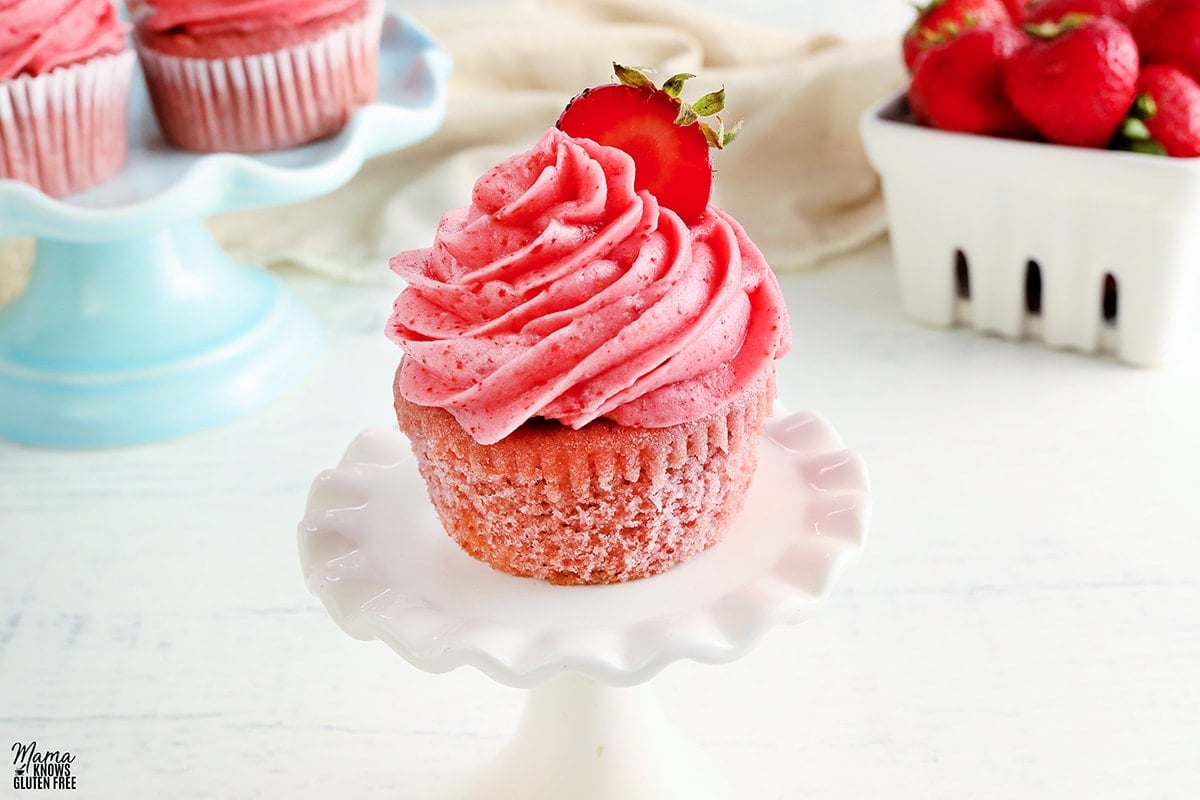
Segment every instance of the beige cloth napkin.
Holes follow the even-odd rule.
[[[451,54],[456,65],[445,127],[426,142],[370,162],[353,182],[331,195],[300,205],[221,216],[210,221],[215,237],[237,258],[259,264],[295,263],[346,280],[385,280],[387,258],[401,249],[428,246],[442,212],[468,203],[473,181],[488,167],[532,145],[578,90],[611,80],[611,62],[654,67],[662,79],[680,71],[696,73],[684,94],[686,100],[725,84],[728,93],[727,122],[744,119],[743,133],[727,150],[715,154],[715,202],[739,219],[779,272],[799,269],[862,244],[885,230],[878,181],[865,158],[856,130],[858,115],[872,102],[898,88],[903,80],[895,40],[857,43],[750,25],[661,0],[511,0],[497,3],[421,7],[412,14]],[[0,295],[5,279],[0,265]]]

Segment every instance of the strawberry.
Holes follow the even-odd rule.
[[[1016,110],[1035,128],[1051,142],[1086,147],[1105,147],[1122,121],[1134,98],[1139,69],[1138,49],[1132,35],[1123,24],[1110,18],[1069,15],[1059,23],[1024,26],[1031,38],[1005,64],[1005,89]]]
[[[914,69],[916,58],[920,52],[947,41],[968,27],[987,27],[998,24],[1011,24],[1012,20],[1005,4],[1006,0],[931,0],[928,5],[918,8],[918,16],[903,38],[902,45],[904,61],[910,72]]]
[[[1131,16],[1129,24],[1137,43],[1144,63],[1161,63],[1173,66],[1189,74],[1194,79],[1200,82],[1200,4],[1193,0],[1146,0]]]
[[[1123,21],[1127,21],[1140,0],[1034,0],[1028,9],[1024,18],[1025,23],[1057,23],[1069,14],[1085,14],[1093,16],[1106,16]]]
[[[1115,146],[1120,149],[1176,157],[1200,157],[1200,85],[1184,72],[1168,65],[1150,65],[1142,69],[1137,88],[1138,94]]]
[[[1004,0],[1012,22],[1019,23],[1023,21],[1028,7],[1034,0]]]
[[[659,89],[643,70],[613,64],[618,83],[587,89],[572,99],[558,118],[557,127],[570,136],[585,138],[624,150],[635,162],[635,190],[648,190],[661,205],[676,212],[684,220],[690,222],[703,215],[711,194],[713,171],[710,148],[722,148],[736,137],[740,124],[727,132],[717,116],[717,130],[698,120],[724,109],[724,89],[705,95],[690,106],[677,98],[689,74],[674,75]]]
[[[1015,111],[1005,94],[1003,78],[1004,62],[1024,44],[1025,36],[1010,24],[987,28],[969,28],[944,44],[921,53],[916,62],[909,93],[909,100],[916,116],[943,130],[1002,136],[1022,136],[1029,134],[1029,127]]]

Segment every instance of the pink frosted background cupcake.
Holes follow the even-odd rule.
[[[0,178],[25,182],[56,198],[69,195],[99,184],[120,170],[127,156],[127,102],[134,55],[125,42],[125,28],[110,0],[0,0]]]
[[[444,215],[432,248],[401,252],[391,266],[408,284],[397,300],[387,330],[404,351],[393,388],[399,427],[409,436],[434,507],[448,533],[470,554],[505,572],[563,583],[607,583],[637,579],[665,571],[717,542],[741,508],[756,466],[757,445],[775,396],[774,363],[790,346],[790,328],[779,286],[760,252],[737,222],[711,205],[687,223],[634,185],[634,160],[624,151],[550,129],[533,149],[494,167],[476,182],[470,205]]]
[[[179,147],[200,152],[262,152],[296,146],[334,134],[345,125],[354,111],[375,98],[383,0],[139,0],[133,10],[136,42],[156,116],[167,139]]]

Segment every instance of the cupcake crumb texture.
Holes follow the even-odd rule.
[[[769,374],[726,408],[697,421],[659,429],[631,429],[603,419],[575,431],[553,421],[533,420],[497,444],[480,445],[448,413],[438,408],[417,406],[397,396],[396,409],[402,430],[409,436],[431,499],[444,527],[467,553],[507,573],[563,584],[614,583],[661,573],[715,544],[741,509],[756,466],[757,445],[775,390]]]

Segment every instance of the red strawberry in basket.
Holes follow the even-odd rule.
[[[1012,20],[1004,0],[932,0],[928,5],[918,8],[918,16],[903,38],[903,58],[911,73],[919,53],[951,39],[964,30],[971,27],[988,27],[999,24],[1011,24]]]
[[[1115,147],[1139,152],[1177,157],[1200,157],[1200,85],[1184,72],[1168,65],[1149,65],[1142,70],[1137,87],[1138,94]]]
[[[1031,38],[1005,65],[1005,85],[1007,93],[1017,111],[1050,142],[1085,147],[1104,147],[1111,139],[1134,99],[1139,70],[1138,48],[1128,28],[1111,18],[1068,15],[1060,24],[1025,26]]]
[[[1028,8],[1031,4],[1031,0],[1004,0],[1011,19],[1015,23],[1020,23],[1025,17]]]
[[[613,64],[619,83],[587,89],[569,102],[557,122],[557,127],[569,135],[588,139],[624,150],[633,158],[635,165],[635,190],[649,190],[663,207],[672,209],[688,222],[700,217],[706,209],[711,193],[713,171],[709,147],[722,148],[736,137],[740,124],[727,132],[717,116],[718,126],[715,130],[698,119],[722,111],[724,104],[724,90],[707,94],[690,106],[677,98],[690,74],[681,74],[668,79],[660,90],[643,71]]]
[[[1189,74],[1194,80],[1200,81],[1200,3],[1195,0],[1146,0],[1131,16],[1129,24],[1137,43],[1144,63],[1164,63],[1178,68]]]
[[[1027,11],[1023,20],[1027,23],[1057,23],[1069,14],[1086,14],[1094,16],[1107,16],[1126,22],[1135,8],[1140,4],[1140,0],[1034,0]]]
[[[1021,136],[1030,133],[1029,127],[1014,110],[1004,91],[1004,62],[1024,44],[1025,36],[1018,30],[1008,25],[986,28],[969,28],[946,43],[921,53],[916,62],[909,93],[909,101],[917,118],[943,130],[1002,136]]]

